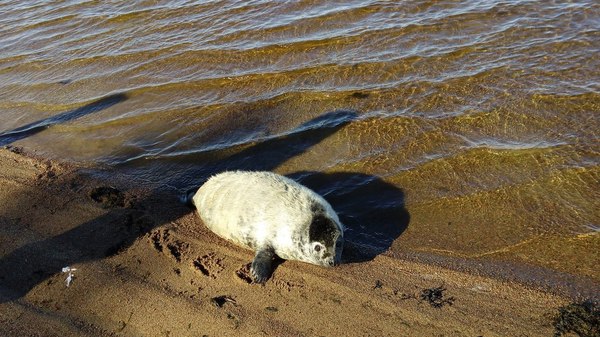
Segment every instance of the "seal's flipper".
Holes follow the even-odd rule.
[[[191,188],[193,189],[188,189],[185,194],[180,196],[179,198],[182,203],[191,208],[194,209],[197,207],[194,205],[193,198],[198,189],[199,188]]]
[[[255,257],[251,265],[251,271],[254,278],[255,282],[260,283],[264,283],[271,275],[273,271],[273,262],[275,254],[271,247],[266,248],[257,249]]]

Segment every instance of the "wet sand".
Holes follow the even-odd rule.
[[[35,158],[14,148],[0,150],[0,302],[0,336],[333,336],[338,335],[361,336],[548,336],[554,333],[553,319],[560,308],[576,299],[556,292],[427,263],[381,254],[370,261],[349,263],[330,269],[289,261],[281,263],[265,286],[249,283],[246,267],[254,254],[220,239],[206,229],[195,214],[178,202],[176,193],[164,187],[152,187],[124,176],[97,175],[97,169]],[[61,271],[66,265],[76,269],[71,285],[66,287],[67,274]]]

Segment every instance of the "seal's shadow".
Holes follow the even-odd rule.
[[[390,248],[395,239],[399,237],[407,228],[410,220],[410,216],[404,205],[404,194],[401,189],[375,176],[361,173],[351,172],[326,173],[316,172],[298,172],[288,176],[317,192],[327,200],[338,214],[342,223],[346,226],[344,250],[342,256],[342,263],[352,263],[369,261]]]
[[[342,263],[348,263],[369,261],[390,248],[394,240],[400,236],[408,227],[410,216],[404,205],[404,194],[402,190],[378,177],[372,175],[356,172],[325,173],[313,171],[302,171],[287,175],[292,179],[310,188],[325,198],[333,207],[346,227],[344,250],[342,256]],[[211,175],[228,170],[272,171],[289,159],[302,154],[323,140],[338,132],[357,118],[357,112],[346,110],[339,110],[326,113],[301,125],[287,135],[265,140],[229,157],[216,156],[218,160],[212,161],[204,156],[204,165],[187,171],[185,181],[195,181],[193,185],[185,185],[189,189],[196,189]],[[191,175],[200,178],[191,179]]]

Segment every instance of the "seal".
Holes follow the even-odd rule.
[[[326,267],[330,267],[340,263],[344,240],[344,227],[330,204],[322,197],[308,188],[286,177],[270,172],[238,171],[230,171],[218,174],[210,178],[195,192],[188,192],[187,200],[191,200],[204,224],[218,236],[255,251],[255,257],[251,264],[251,272],[256,283],[264,283],[273,272],[273,261],[276,256],[286,260],[296,260]]]

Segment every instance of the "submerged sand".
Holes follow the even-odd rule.
[[[371,261],[344,264],[330,269],[289,261],[281,263],[265,286],[251,283],[247,274],[247,263],[253,258],[253,253],[223,241],[207,230],[193,212],[178,202],[176,191],[163,187],[149,186],[118,175],[97,174],[98,170],[27,156],[14,149],[0,151],[0,336],[371,336],[550,336],[555,332],[554,319],[561,307],[579,299],[560,289],[539,288],[506,279],[478,275],[470,268],[447,268],[436,263],[424,263],[382,253]],[[68,287],[62,268],[75,268],[72,281]],[[588,292],[593,293],[599,284],[592,282]]]

